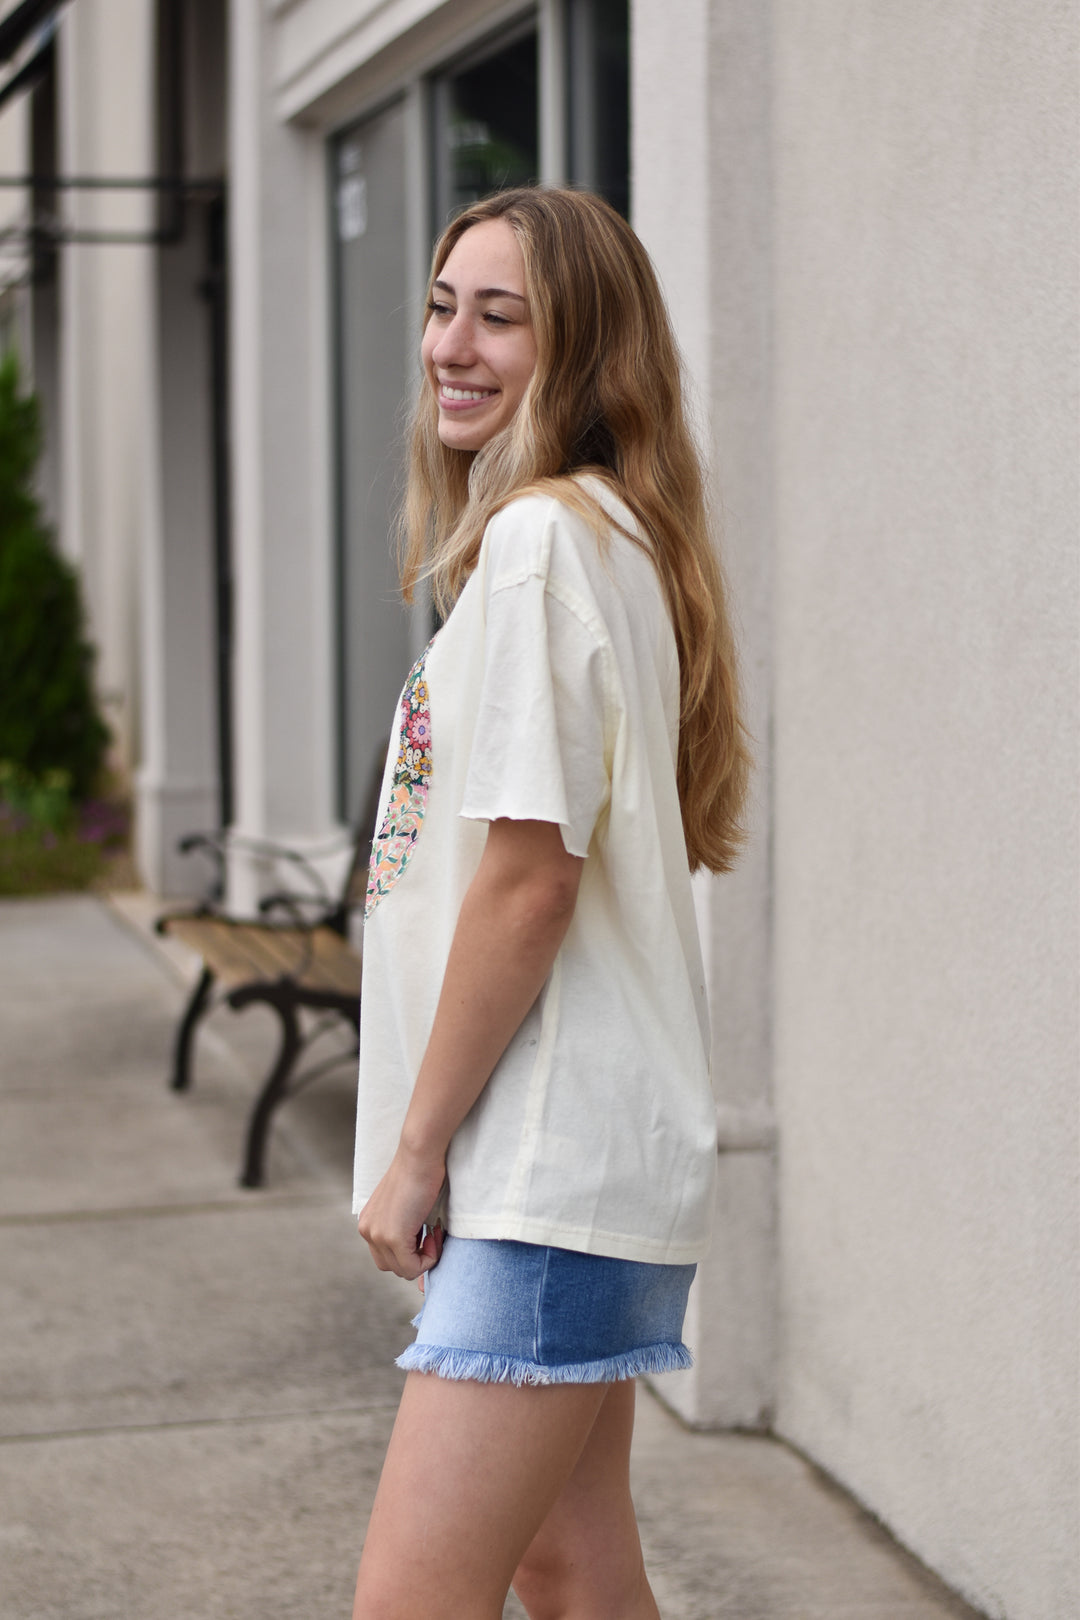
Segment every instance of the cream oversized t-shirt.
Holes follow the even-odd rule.
[[[408,676],[387,763],[372,859],[365,924],[354,1208],[358,1213],[390,1163],[429,1034],[461,901],[482,855],[488,822],[501,817],[557,822],[568,852],[586,858],[574,915],[546,984],[450,1144],[448,1230],[459,1237],[513,1239],[647,1262],[682,1264],[700,1259],[706,1244],[715,1168],[715,1114],[708,1076],[705,990],[675,779],[679,694],[677,650],[657,577],[645,550],[613,528],[603,542],[582,516],[555,498],[528,495],[512,502],[488,524],[477,565],[448,619]],[[600,480],[584,485],[628,528],[635,524]]]

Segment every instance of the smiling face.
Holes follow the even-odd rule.
[[[424,370],[439,406],[439,438],[448,448],[476,452],[511,420],[523,397],[536,365],[536,344],[527,306],[523,258],[512,228],[501,219],[490,219],[469,227],[456,242],[433,285],[429,315],[422,342]]]

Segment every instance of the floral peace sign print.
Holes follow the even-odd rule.
[[[408,674],[401,700],[398,749],[389,798],[381,824],[373,842],[364,917],[368,918],[406,869],[423,821],[432,771],[430,710],[425,668],[429,644]]]

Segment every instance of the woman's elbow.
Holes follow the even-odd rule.
[[[560,865],[558,869],[544,874],[538,879],[533,900],[538,916],[546,919],[553,926],[565,929],[573,915],[577,902],[584,861],[571,856],[567,864]]]
[[[567,867],[532,872],[511,882],[501,889],[499,908],[518,929],[534,938],[561,938],[568,928],[576,906],[582,862],[577,861],[577,870]]]
[[[560,829],[556,824],[499,820],[491,824],[481,869],[493,886],[502,903],[532,916],[538,921],[547,920],[555,925],[568,923],[576,904],[585,860],[565,850]]]

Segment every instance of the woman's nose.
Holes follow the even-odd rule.
[[[461,365],[470,363],[473,357],[470,324],[459,310],[443,329],[432,352],[432,357],[436,365]]]

